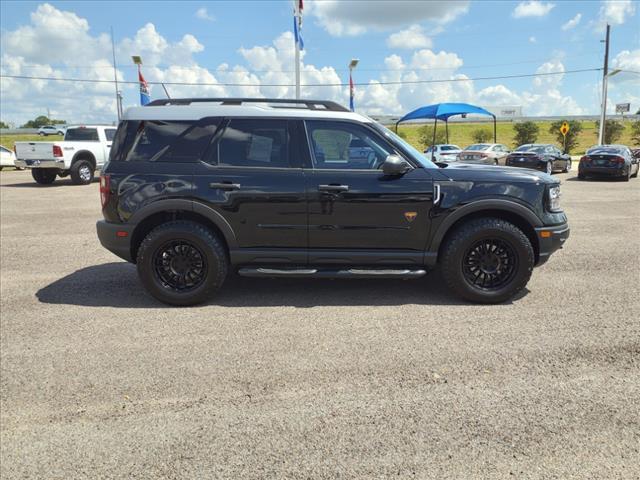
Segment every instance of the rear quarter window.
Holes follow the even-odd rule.
[[[199,160],[208,146],[220,122],[220,119],[204,119],[197,121],[125,121],[120,124],[112,145],[111,161],[147,162],[151,161],[168,162],[194,162]]]

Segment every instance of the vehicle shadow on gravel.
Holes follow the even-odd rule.
[[[65,178],[63,179],[56,179],[56,181],[51,184],[47,185],[43,185],[39,184],[32,180],[22,183],[17,183],[1,185],[4,189],[6,187],[11,188],[23,188],[46,189],[58,187],[80,187],[84,185],[74,185],[70,178]],[[91,184],[95,184],[99,183],[99,177],[95,177]]]
[[[448,290],[438,272],[433,272],[421,280],[395,280],[391,279],[369,280],[287,279],[257,279],[230,275],[220,292],[203,306],[214,305],[228,307],[291,306],[301,308],[308,308],[316,306],[388,306],[410,304],[435,305],[471,305],[459,299]],[[81,269],[54,282],[38,291],[35,295],[41,303],[101,307],[132,308],[171,308],[157,301],[145,292],[138,280],[135,266],[127,263],[114,262]],[[526,287],[514,300],[520,299],[528,293]]]

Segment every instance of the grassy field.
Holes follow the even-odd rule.
[[[451,123],[449,127],[449,142],[458,145],[463,148],[473,143],[472,133],[478,129],[484,129],[492,133],[493,129],[493,123]],[[577,155],[584,153],[586,149],[597,143],[597,131],[594,121],[583,121],[582,125],[583,129],[578,139],[578,147],[571,153]],[[41,137],[37,135],[0,135],[0,144],[12,150],[15,141],[61,141],[61,136],[53,136]],[[512,122],[497,122],[497,141],[506,145],[510,148],[514,148],[514,131]],[[407,140],[422,152],[424,146],[420,141],[419,128],[423,125],[401,125],[398,130],[405,133]],[[537,122],[539,129],[538,143],[555,143],[555,135],[549,133],[551,122],[547,121]],[[625,122],[625,129],[622,137],[618,142],[632,147],[630,122]],[[438,130],[445,126],[439,123]]]
[[[478,129],[485,129],[493,134],[493,123],[451,123],[449,127],[449,143],[455,144],[463,148],[475,142],[472,137],[473,132]],[[595,121],[585,121],[581,123],[583,129],[578,138],[577,148],[570,153],[577,155],[583,154],[585,150],[597,143],[597,133]],[[515,148],[514,139],[515,133],[512,122],[497,122],[497,142],[504,144],[510,148]],[[425,147],[420,141],[420,135],[419,130],[422,125],[401,125],[398,130],[405,133],[407,141],[422,151]],[[539,127],[538,143],[556,144],[556,139],[554,134],[549,133],[549,129],[552,122],[546,121],[536,122]],[[618,142],[632,147],[630,122],[626,122],[622,138]],[[439,121],[438,129],[445,127]],[[561,148],[562,144],[557,146]]]
[[[42,136],[42,137],[36,134],[25,135],[23,134],[0,134],[0,145],[10,149],[13,149],[15,142],[28,141],[46,141],[50,142],[57,141],[61,141],[63,137],[58,135]]]

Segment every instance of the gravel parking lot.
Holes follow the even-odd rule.
[[[232,277],[221,294],[207,305],[193,308],[168,308],[150,298],[140,286],[134,269],[99,246],[94,223],[100,216],[98,185],[74,186],[66,178],[49,187],[36,186],[28,172],[3,171],[1,178],[1,478],[458,478],[638,478],[640,474],[640,180],[576,182],[575,172],[563,175],[563,200],[573,232],[566,246],[535,272],[524,295],[505,305],[483,306],[461,303],[444,288],[437,273],[418,281],[261,280]]]

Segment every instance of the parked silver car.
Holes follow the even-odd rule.
[[[432,159],[432,153],[433,155],[433,160],[437,162],[453,162],[457,161],[458,154],[462,151],[459,146],[451,144],[444,144],[440,145],[435,145],[427,148],[424,153],[427,158]]]
[[[505,165],[506,158],[510,152],[506,146],[502,144],[484,143],[480,144],[474,144],[467,147],[458,155],[458,161],[465,163],[497,165]]]

